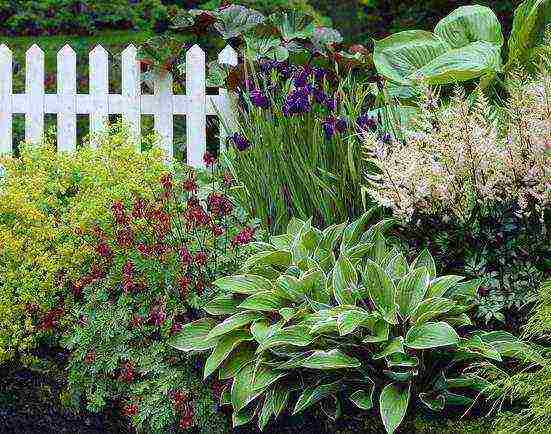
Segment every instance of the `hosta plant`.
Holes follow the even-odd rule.
[[[502,48],[505,42],[500,23],[492,10],[488,7],[477,5],[460,7],[444,18],[435,27],[434,32],[419,30],[410,30],[397,33],[375,43],[373,58],[377,71],[391,83],[389,90],[400,97],[411,95],[412,88],[422,81],[431,85],[437,85],[461,82],[473,79],[482,79],[482,84],[487,84],[498,74],[515,66],[526,65],[535,59],[537,53],[543,48],[545,28],[551,21],[551,0],[526,0],[517,8],[510,38],[508,42],[508,60],[504,64],[501,54]]]
[[[257,416],[260,429],[289,406],[296,414],[319,402],[327,415],[338,417],[345,399],[349,400],[362,410],[378,407],[386,432],[393,433],[403,420],[410,405],[419,403],[434,411],[442,410],[445,405],[471,404],[473,390],[482,390],[487,384],[473,375],[461,375],[461,369],[472,359],[485,358],[498,362],[522,349],[522,343],[511,335],[495,332],[465,332],[470,323],[467,313],[473,303],[478,282],[463,282],[460,276],[437,276],[435,262],[426,250],[409,264],[399,249],[386,241],[383,234],[393,222],[384,220],[366,230],[367,214],[350,224],[335,225],[321,231],[313,227],[309,221],[292,220],[285,234],[272,237],[269,243],[257,244],[258,251],[243,263],[241,274],[218,279],[214,284],[226,293],[208,304],[204,309],[210,316],[186,325],[171,343],[185,352],[209,351],[204,370],[205,379],[215,375],[227,383],[221,403],[233,405],[233,425],[242,425]]]

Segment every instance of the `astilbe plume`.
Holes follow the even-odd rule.
[[[535,82],[521,86],[517,83],[512,84],[506,112],[501,118],[482,93],[478,94],[475,104],[471,106],[461,88],[457,88],[450,104],[445,107],[438,107],[437,99],[429,91],[421,102],[422,113],[414,131],[404,131],[404,140],[383,140],[366,130],[364,149],[366,158],[378,165],[380,176],[369,178],[369,192],[376,202],[393,210],[395,214],[409,220],[415,212],[430,214],[443,213],[467,222],[477,208],[490,201],[515,201],[523,208],[533,202],[542,209],[551,203],[551,168],[549,154],[551,147],[551,90],[549,74],[544,75]]]

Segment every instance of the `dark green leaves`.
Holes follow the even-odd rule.
[[[429,280],[429,275],[427,269],[424,267],[414,269],[399,281],[397,288],[396,295],[397,303],[399,307],[399,312],[402,318],[407,318],[415,311],[424,298],[428,288]]]
[[[250,333],[238,330],[222,337],[220,339],[210,356],[207,358],[204,369],[204,378],[206,378],[220,366],[235,347],[244,341],[249,341],[253,339]]]
[[[211,319],[205,318],[187,324],[183,326],[182,330],[169,341],[169,345],[177,349],[185,352],[192,351],[203,351],[214,347],[219,339],[215,337],[211,338],[208,337],[209,333],[214,327],[216,323]]]
[[[409,402],[410,392],[410,385],[406,386],[394,383],[385,386],[381,392],[379,406],[380,404],[380,412],[383,423],[388,434],[393,434],[404,418],[406,414]]]
[[[258,348],[257,353],[280,346],[291,346],[304,347],[310,344],[315,340],[315,336],[310,336],[310,329],[307,327],[299,325],[288,327],[277,331],[265,339]]]
[[[306,389],[299,398],[297,402],[293,411],[293,414],[296,414],[302,411],[323,399],[330,396],[334,395],[339,392],[342,386],[340,381],[335,381],[337,382],[327,384],[323,384],[318,386],[313,386]]]
[[[448,324],[444,322],[440,322],[434,323],[428,322],[420,325],[411,327],[406,336],[405,345],[410,348],[417,349],[429,349],[443,346],[456,345],[459,343],[459,337],[453,328]]]
[[[263,316],[256,312],[243,312],[231,316],[226,319],[211,330],[207,336],[209,339],[217,337],[236,329],[242,327],[251,323],[252,322],[263,318]]]
[[[302,362],[300,366],[311,369],[324,370],[329,370],[351,368],[355,368],[361,366],[360,361],[353,357],[347,355],[336,349],[335,350],[325,351],[316,351]]]

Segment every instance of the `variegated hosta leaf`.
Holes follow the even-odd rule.
[[[337,262],[333,271],[333,277],[332,281],[335,300],[340,304],[345,304],[349,305],[354,304],[352,293],[352,289],[356,287],[358,283],[358,277],[356,269],[347,257],[343,255],[341,255]]]
[[[284,269],[288,267],[291,263],[291,254],[289,251],[281,250],[275,251],[266,251],[257,253],[249,257],[245,262],[241,268],[246,271],[254,268],[273,267],[277,269]]]
[[[419,358],[410,356],[404,353],[393,353],[386,357],[386,363],[389,368],[396,367],[417,367],[419,364]]]
[[[396,281],[398,281],[404,277],[408,272],[408,266],[407,262],[405,258],[402,254],[399,254],[394,257],[389,262],[385,270],[385,271],[390,277]]]
[[[430,279],[434,279],[436,276],[436,266],[433,258],[428,249],[423,249],[417,257],[412,263],[410,269],[420,268],[425,266],[428,271]]]
[[[361,366],[360,361],[341,352],[340,350],[335,349],[328,351],[317,351],[312,354],[301,362],[300,366],[310,369],[325,370],[343,369],[350,368],[355,368]]]
[[[410,271],[398,282],[396,293],[396,297],[400,315],[404,319],[409,317],[418,307],[424,299],[427,292],[429,281],[429,275],[426,267],[419,267]]]
[[[445,276],[437,277],[431,281],[427,293],[427,297],[443,297],[446,293],[449,290],[459,283],[461,281],[465,278],[461,276],[451,275],[447,275]]]
[[[204,318],[187,324],[182,327],[181,331],[169,340],[169,345],[177,349],[185,352],[194,351],[204,351],[215,347],[219,339],[218,337],[208,338],[209,332],[214,328],[216,324],[214,320],[208,318]]]
[[[255,349],[253,345],[248,344],[244,344],[239,346],[237,350],[232,352],[231,354],[219,369],[219,379],[224,380],[232,378],[245,366],[252,361],[256,360]]]
[[[301,395],[298,400],[293,410],[293,414],[297,414],[325,398],[337,394],[341,390],[342,386],[341,381],[337,381],[332,383],[308,387]]]
[[[237,347],[241,342],[250,341],[253,339],[249,332],[238,330],[221,337],[210,356],[206,359],[204,370],[204,378],[206,378],[216,370],[226,359],[233,349]]]
[[[340,335],[343,336],[351,333],[355,331],[358,327],[363,326],[373,325],[377,319],[377,315],[373,313],[370,313],[360,308],[356,308],[354,307],[339,314],[337,318],[337,327]]]
[[[282,308],[288,305],[288,301],[284,298],[282,296],[278,295],[276,291],[270,290],[272,291],[266,291],[258,292],[250,296],[243,301],[239,306],[240,309],[244,309],[254,311],[261,311],[272,312],[277,311]]]
[[[366,388],[356,391],[350,395],[349,399],[359,408],[363,410],[370,410],[373,406],[373,398],[375,387],[373,382],[371,380],[371,384]]]
[[[206,337],[210,339],[220,336],[249,324],[254,321],[259,320],[264,318],[262,314],[255,312],[243,312],[231,316],[227,318],[222,322],[212,329]]]
[[[240,302],[234,299],[232,295],[228,294],[217,297],[208,303],[208,304],[202,308],[211,315],[219,316],[226,315],[232,315],[239,312],[237,307]]]
[[[301,325],[295,325],[277,331],[273,334],[265,339],[258,347],[257,352],[258,353],[280,346],[291,346],[304,347],[311,344],[317,337],[310,335],[310,331],[309,328]]]
[[[405,345],[410,348],[415,349],[429,349],[444,346],[457,345],[459,342],[459,337],[453,328],[448,324],[444,322],[428,322],[420,325],[415,325],[409,329],[406,336]]]
[[[387,433],[389,434],[393,434],[400,425],[406,414],[409,403],[411,385],[405,385],[393,383],[385,386],[382,391],[379,400],[381,417]]]
[[[390,325],[386,320],[380,319],[375,322],[371,331],[373,335],[367,336],[363,339],[363,342],[368,343],[373,343],[384,342],[388,340],[390,329]]]
[[[444,40],[454,48],[464,47],[470,43],[478,41],[484,41],[499,47],[503,46],[504,40],[500,23],[493,11],[488,7],[476,5],[460,7],[441,20],[435,27],[434,34]]]
[[[342,236],[342,240],[340,248],[341,253],[345,253],[349,247],[353,246],[364,232],[367,224],[377,209],[373,208],[363,214],[356,220],[348,225],[344,230]]]
[[[401,336],[394,338],[389,342],[385,345],[381,352],[377,353],[372,356],[374,360],[377,360],[391,355],[395,353],[404,353],[404,338]]]
[[[418,325],[428,321],[437,317],[451,310],[455,306],[455,302],[452,301],[446,298],[439,297],[435,298],[428,298],[423,301],[418,307],[415,311],[411,319],[412,324]]]
[[[390,278],[378,264],[370,260],[369,259],[364,270],[364,284],[366,287],[370,297],[376,308],[381,314],[385,320],[391,324],[396,324],[397,320],[396,289],[394,284]]]
[[[267,291],[272,289],[272,281],[260,276],[247,274],[240,275],[228,276],[217,279],[213,284],[221,290],[225,292],[244,294],[255,294],[261,291]]]

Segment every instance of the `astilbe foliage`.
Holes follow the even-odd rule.
[[[109,401],[116,400],[138,430],[161,433],[177,427],[183,430],[197,427],[204,432],[224,432],[224,422],[216,408],[209,385],[202,385],[196,372],[202,367],[200,361],[194,357],[184,357],[168,345],[171,337],[199,315],[198,308],[217,291],[212,285],[212,280],[235,270],[248,246],[255,237],[256,228],[246,224],[246,216],[228,194],[232,180],[214,168],[215,158],[206,154],[210,169],[206,174],[187,170],[165,173],[159,180],[153,198],[136,196],[131,203],[116,201],[111,204],[111,223],[97,228],[91,241],[95,246],[95,258],[89,270],[73,283],[80,301],[71,313],[75,323],[64,342],[71,355],[68,371],[70,390],[84,396],[90,409],[98,411]]]
[[[519,357],[531,348],[525,343],[507,332],[484,332],[472,330],[468,313],[473,306],[479,282],[465,280],[457,275],[436,276],[436,263],[426,249],[410,264],[389,237],[387,242],[384,235],[394,223],[390,219],[367,228],[373,210],[349,224],[333,225],[322,231],[312,226],[311,221],[291,220],[286,233],[271,237],[269,243],[256,243],[258,251],[244,261],[240,274],[220,278],[213,283],[225,292],[203,308],[212,317],[200,319],[185,326],[175,337],[172,344],[185,352],[210,351],[203,370],[205,379],[217,372],[219,380],[227,381],[220,403],[233,405],[233,426],[243,425],[256,417],[262,430],[273,416],[277,417],[290,406],[294,415],[318,403],[327,415],[337,418],[346,403],[353,403],[359,410],[366,411],[377,405],[386,432],[394,433],[408,411],[423,405],[431,411],[441,411],[448,405],[470,405],[477,394],[488,386],[486,381],[465,371],[472,361],[482,360],[496,366],[506,358]]]
[[[404,234],[412,248],[427,244],[446,271],[483,279],[480,305],[476,315],[485,323],[500,322],[515,332],[523,322],[536,295],[536,290],[550,266],[550,235],[551,168],[550,151],[551,123],[550,74],[542,73],[536,81],[516,79],[510,82],[510,95],[502,111],[490,106],[481,93],[473,104],[459,90],[448,106],[441,105],[436,96],[430,91],[422,101],[422,129],[406,132],[404,141],[393,140],[385,144],[369,134],[365,150],[369,159],[378,165],[380,172],[378,180],[371,178],[370,194],[377,202],[390,208],[404,223]]]
[[[380,170],[380,178],[371,182],[369,193],[378,203],[392,209],[395,214],[409,220],[416,211],[433,215],[439,213],[468,221],[488,202],[516,202],[522,210],[534,203],[541,212],[551,203],[551,168],[549,155],[551,144],[551,76],[545,71],[537,80],[524,85],[513,83],[503,116],[497,116],[482,93],[478,92],[474,105],[469,102],[461,88],[456,88],[456,93],[449,104],[438,107],[440,103],[435,96],[429,94],[421,104],[423,125],[406,136],[402,143],[394,140],[389,143],[380,142],[374,135],[366,135],[365,151],[368,159],[376,163]]]

